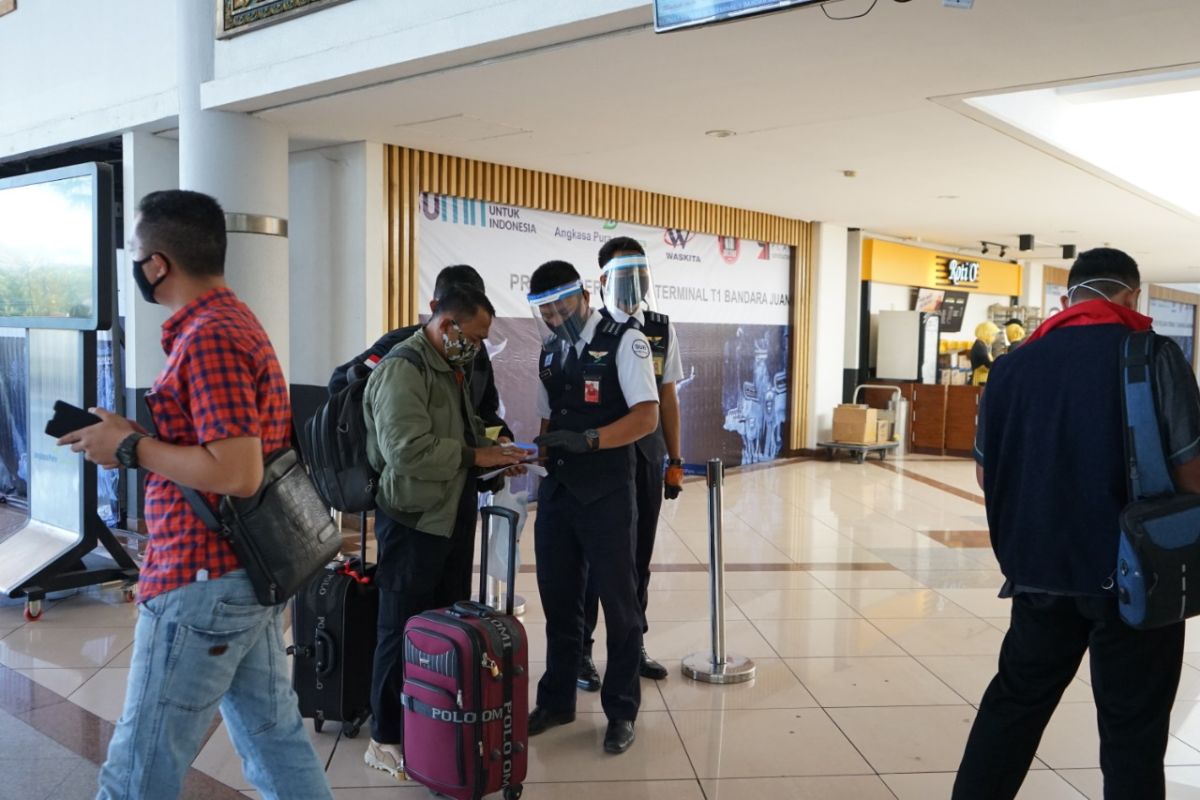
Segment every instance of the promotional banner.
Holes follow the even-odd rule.
[[[1172,339],[1180,346],[1189,363],[1194,363],[1194,346],[1196,305],[1152,298],[1149,302],[1149,314],[1153,319],[1153,328],[1155,332]]]
[[[791,247],[782,245],[586,218],[428,193],[422,196],[419,238],[420,297],[431,298],[437,273],[449,264],[471,264],[482,276],[497,314],[488,342],[502,403],[501,413],[521,441],[530,441],[540,426],[535,410],[539,343],[527,299],[530,275],[542,262],[561,259],[575,265],[592,297],[592,307],[600,307],[598,251],[606,240],[619,236],[634,238],[645,248],[653,276],[657,310],[669,315],[678,332],[684,378],[678,385],[682,419],[682,448],[685,462],[698,465],[718,456],[729,466],[775,459],[782,450],[787,427]]]

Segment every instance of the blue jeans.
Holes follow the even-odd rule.
[[[286,606],[266,607],[259,604],[243,569],[210,581],[196,582],[153,597],[142,604],[135,631],[133,656],[123,712],[110,743],[107,759],[100,772],[97,800],[178,797],[186,771],[198,752],[218,706],[247,777],[264,797],[291,800],[328,799],[332,797],[323,769],[305,729],[289,679],[282,635],[282,613]]]

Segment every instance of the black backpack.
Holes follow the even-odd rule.
[[[369,376],[369,372],[331,396],[306,423],[299,443],[313,483],[322,500],[334,510],[354,513],[370,511],[375,508],[375,494],[378,487],[379,473],[370,466],[367,455],[367,432],[363,407],[363,397]],[[388,353],[386,358],[398,357],[410,362],[423,374],[425,366],[419,355],[410,348],[401,348]]]

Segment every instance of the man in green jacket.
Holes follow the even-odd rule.
[[[449,288],[439,299],[437,310],[422,331],[397,344],[372,372],[364,394],[364,413],[368,434],[367,449],[370,465],[380,473],[375,524],[379,555],[375,579],[380,595],[377,648],[375,653],[372,692],[372,739],[364,757],[367,764],[398,777],[403,768],[402,735],[403,629],[408,619],[416,614],[469,598],[476,523],[476,470],[513,465],[529,453],[511,446],[500,446],[485,437],[483,425],[471,405],[466,373],[489,331],[495,311],[485,295],[476,288],[460,284]]]

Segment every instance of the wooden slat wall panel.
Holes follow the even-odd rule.
[[[387,319],[389,329],[415,323],[418,317],[418,250],[420,193],[428,192],[548,211],[658,227],[674,227],[690,231],[793,246],[790,354],[792,380],[790,450],[801,449],[807,425],[808,377],[811,358],[811,304],[813,281],[809,223],[800,220],[509,166],[393,146],[387,147],[388,256]]]
[[[1065,287],[1068,283],[1069,273],[1069,269],[1065,269],[1046,265],[1043,269],[1043,287],[1047,284],[1061,285]]]
[[[1149,295],[1151,299],[1155,299],[1175,302],[1192,305],[1200,305],[1200,295],[1184,291],[1173,289],[1152,284],[1149,287]]]

